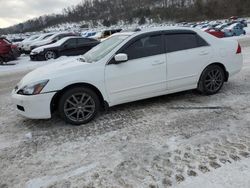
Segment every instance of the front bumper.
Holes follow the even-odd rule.
[[[44,54],[38,53],[40,54],[32,54],[31,52],[30,57],[30,59],[33,61],[41,61],[45,60]]]
[[[23,116],[28,118],[31,119],[47,119],[51,118],[51,109],[50,107],[53,96],[57,93],[55,92],[47,93],[43,94],[28,96],[16,94],[13,90],[12,95],[12,100],[15,105],[17,112]]]

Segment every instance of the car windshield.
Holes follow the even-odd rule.
[[[45,36],[44,35],[43,39],[46,39],[53,35],[54,34],[49,34]]]
[[[130,36],[128,35],[116,35],[114,36],[113,36],[104,41],[89,51],[80,58],[81,61],[85,61],[89,63],[96,62],[103,58],[108,54],[116,47],[128,37]]]

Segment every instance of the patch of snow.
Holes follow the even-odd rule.
[[[30,57],[24,55],[17,59],[18,60],[8,62],[8,63],[1,66],[0,67],[0,75],[13,74],[11,73],[21,72],[30,71],[42,66],[46,65],[60,61],[65,60],[67,57],[64,56],[54,60],[44,61],[30,61]]]

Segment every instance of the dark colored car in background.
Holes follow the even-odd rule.
[[[31,60],[44,60],[55,59],[61,56],[71,56],[82,55],[100,43],[98,40],[89,38],[77,37],[66,37],[56,42],[56,43],[40,47],[33,50],[30,55]]]
[[[5,38],[0,38],[0,64],[4,64],[2,63],[12,60],[14,60],[20,56],[20,53],[16,45],[14,45],[9,41]]]

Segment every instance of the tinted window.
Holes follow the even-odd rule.
[[[191,33],[189,34],[173,34],[165,35],[166,41],[167,52],[172,52],[184,50],[195,48],[203,46],[207,46],[208,45],[204,39],[195,34],[191,34]]]
[[[68,41],[63,44],[68,46],[66,47],[69,48],[76,47],[76,39],[69,39]]]
[[[127,48],[122,52],[128,54],[129,60],[141,58],[151,56],[162,54],[164,53],[164,45],[161,39],[162,39],[162,36],[160,35],[156,35],[154,36],[150,36],[142,38],[138,40],[133,43]]]
[[[94,42],[94,40],[86,38],[82,38],[84,39],[78,39],[78,45],[83,45],[89,43]]]
[[[198,42],[197,40],[198,44],[198,47],[206,46],[210,46],[209,45],[203,38],[198,35],[196,35]]]

